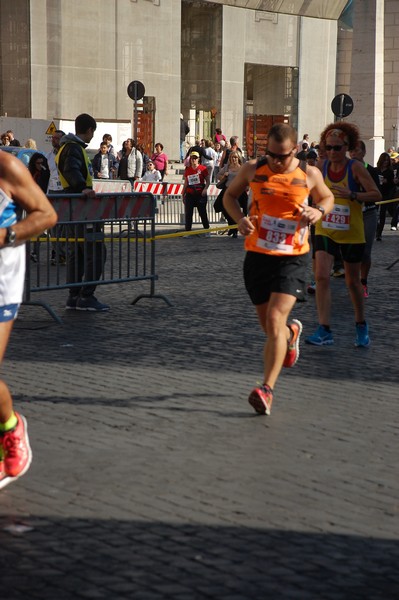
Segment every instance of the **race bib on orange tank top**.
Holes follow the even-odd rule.
[[[267,164],[266,160],[262,159],[257,166],[254,179],[251,183],[252,201],[250,209],[250,216],[257,218],[253,220],[257,230],[245,239],[245,250],[274,255],[297,255],[304,254],[309,251],[308,226],[299,227],[300,215],[302,211],[301,205],[308,203],[309,190],[307,185],[306,174],[299,166],[290,173],[274,173]]]

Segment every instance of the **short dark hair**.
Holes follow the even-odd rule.
[[[107,146],[107,145],[106,141],[102,141],[100,144],[100,148],[102,146]]]
[[[85,133],[91,128],[96,131],[97,125],[95,120],[90,114],[82,113],[76,117],[75,122],[75,130],[76,134]]]
[[[66,133],[62,130],[58,129],[53,132],[62,136],[66,135],[64,134]]]
[[[358,144],[360,147],[362,151],[362,152],[366,153],[366,146],[363,140],[360,140],[359,139]]]
[[[279,143],[283,142],[287,139],[290,139],[295,145],[297,142],[297,132],[293,127],[286,123],[275,123],[271,128],[268,134],[268,138],[272,138]]]
[[[111,134],[105,133],[103,136],[102,140],[105,141],[107,140],[112,141],[112,137]]]
[[[164,148],[163,144],[159,142],[158,141],[155,145],[155,147],[158,146],[160,146],[161,150],[165,149]]]

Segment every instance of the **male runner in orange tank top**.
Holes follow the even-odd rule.
[[[287,124],[278,123],[269,130],[266,156],[258,161],[252,160],[244,164],[224,196],[224,207],[238,224],[238,231],[247,238],[245,244],[247,252],[244,264],[245,285],[252,302],[256,308],[260,324],[267,336],[264,352],[264,384],[252,390],[247,400],[259,414],[270,414],[274,387],[283,366],[290,367],[295,364],[299,355],[299,339],[303,325],[297,320],[286,323],[297,298],[304,294],[309,249],[308,236],[308,225],[314,224],[333,208],[333,195],[323,181],[320,171],[316,167],[306,166],[295,158],[297,143],[297,132]],[[242,215],[237,198],[249,185],[251,204],[248,218]],[[308,197],[311,193],[314,206],[309,206]]]

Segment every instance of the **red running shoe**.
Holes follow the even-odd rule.
[[[273,398],[273,393],[271,389],[268,385],[265,384],[253,389],[249,396],[248,401],[258,414],[263,414],[270,415]]]
[[[287,352],[283,364],[283,366],[288,368],[293,367],[296,363],[299,357],[299,343],[300,337],[302,330],[302,324],[299,320],[293,319],[288,325],[292,333],[291,339],[288,343]]]
[[[32,458],[32,454],[29,442],[26,419],[22,415],[15,413],[18,420],[16,427],[12,430],[4,433],[0,436],[0,442],[2,445],[4,456],[4,471],[8,477],[17,478],[25,474],[29,468]]]
[[[368,286],[366,284],[362,284],[363,290],[363,294],[364,298],[368,298],[369,297]]]

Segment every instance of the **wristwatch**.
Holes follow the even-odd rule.
[[[357,192],[351,192],[350,196],[350,200],[355,201],[353,200],[357,200]]]
[[[325,209],[324,207],[320,205],[316,205],[315,208],[319,210],[322,213],[323,217],[325,213]]]
[[[6,231],[5,242],[6,245],[9,246],[13,245],[16,241],[16,237],[17,237],[16,233],[11,227],[7,227]]]

